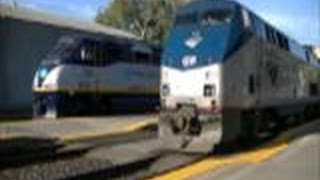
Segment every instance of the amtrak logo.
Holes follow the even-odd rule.
[[[185,45],[190,48],[193,49],[199,45],[202,41],[203,39],[201,35],[200,36],[200,32],[197,31],[193,32],[192,33],[191,37],[190,37],[185,41]]]

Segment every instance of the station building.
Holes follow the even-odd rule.
[[[42,12],[37,12],[18,6],[12,6],[0,3],[0,88],[0,114],[9,114],[18,113],[31,114],[32,110],[32,83],[34,74],[37,67],[41,60],[54,45],[61,36],[75,33],[80,34],[105,34],[130,38],[137,39],[137,37],[129,33],[112,28],[99,25],[94,23],[64,18]]]

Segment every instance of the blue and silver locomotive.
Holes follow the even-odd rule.
[[[251,11],[234,1],[202,0],[191,2],[178,10],[172,29],[166,43],[161,64],[161,109],[159,129],[160,138],[166,148],[190,152],[208,152],[213,150],[216,145],[242,138],[248,140],[250,136],[255,136],[264,132],[275,132],[286,124],[288,119],[300,120],[304,117],[316,116],[320,109],[320,65],[310,50],[301,46],[295,41],[257,16]]]
[[[73,35],[61,37],[55,46],[42,61],[35,74],[33,85],[34,97],[34,116],[40,116],[51,117],[66,116],[95,115],[104,114],[116,111],[127,111],[151,110],[159,105],[159,74],[160,48],[155,45],[147,44],[141,41],[110,36],[94,35]]]

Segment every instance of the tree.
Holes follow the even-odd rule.
[[[109,26],[111,26],[131,32],[147,41],[158,43],[162,43],[164,39],[175,15],[177,8],[185,3],[191,0],[113,0],[113,2],[105,9],[99,12],[96,18],[96,22]]]

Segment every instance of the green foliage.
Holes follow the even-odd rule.
[[[176,11],[178,7],[187,2],[189,0],[113,0],[113,2],[105,9],[98,13],[96,18],[96,22],[109,26],[111,26],[131,32],[147,41],[158,43],[162,43],[165,38],[174,17]]]

